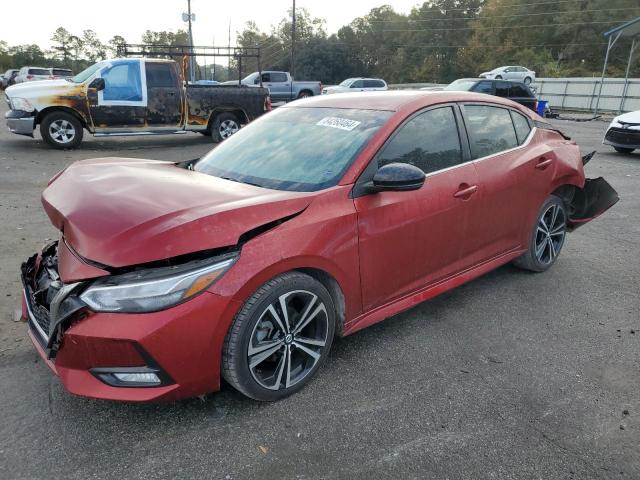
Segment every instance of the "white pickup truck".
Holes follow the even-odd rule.
[[[240,84],[247,86],[260,86],[260,80],[262,80],[262,86],[268,88],[271,99],[274,102],[290,101],[296,99],[309,97],[321,94],[323,84],[319,81],[295,81],[291,76],[289,72],[279,71],[261,71],[261,78],[258,72],[254,72],[241,79]],[[225,85],[237,85],[239,81],[228,81],[222,83]]]

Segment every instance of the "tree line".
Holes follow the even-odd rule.
[[[277,24],[264,32],[253,22],[248,22],[236,35],[236,45],[242,47],[261,47],[261,69],[292,70],[297,79],[320,80],[327,85],[354,76],[380,76],[390,83],[419,82],[448,82],[464,76],[476,76],[481,72],[502,65],[519,64],[535,70],[538,76],[591,76],[600,74],[606,46],[605,31],[640,15],[640,5],[637,0],[429,0],[415,7],[407,14],[399,13],[387,5],[374,8],[366,15],[356,18],[333,34],[326,33],[326,20],[312,17],[305,8],[296,10],[295,58],[291,65],[292,26],[291,11]],[[118,45],[127,42],[122,36],[114,36],[104,44],[91,29],[76,35],[61,27],[54,32],[49,50],[43,50],[37,45],[11,46],[0,40],[0,69],[15,68],[25,65],[68,67],[77,72],[96,61],[116,56]],[[215,67],[198,58],[198,77],[220,80],[237,77],[237,62],[219,59]],[[183,30],[172,32],[147,30],[141,37],[142,44],[188,45],[188,34]],[[623,76],[631,40],[620,39],[611,53],[607,75]],[[244,59],[242,72],[256,71],[258,66],[256,61]],[[640,56],[636,55],[630,74],[638,74]]]

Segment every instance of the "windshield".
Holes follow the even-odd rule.
[[[242,83],[250,84],[254,82],[254,80],[258,77],[258,73],[256,72],[253,73],[247,76],[242,79]]]
[[[355,80],[352,78],[348,79],[347,79],[340,83],[339,86],[346,87],[347,87]]]
[[[348,109],[310,108],[293,108],[281,107],[244,128],[222,143],[194,166],[196,171],[231,180],[277,190],[298,191],[315,191],[335,186],[365,144],[390,116],[392,112]]]
[[[78,74],[71,79],[74,83],[82,83],[85,81],[104,65],[108,62],[99,62],[89,67]]]
[[[446,86],[443,90],[454,91],[471,91],[477,82],[477,80],[459,79]]]

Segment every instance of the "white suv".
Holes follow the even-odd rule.
[[[32,67],[26,66],[28,67],[22,67],[15,78],[15,83],[22,83],[31,81],[42,80],[46,80],[50,79],[51,75],[49,68]]]
[[[379,91],[388,90],[388,87],[385,81],[381,79],[371,78],[349,78],[340,83],[339,85],[330,87],[323,88],[322,94],[343,93],[347,92],[368,91]]]

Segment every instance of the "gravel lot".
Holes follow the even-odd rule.
[[[640,478],[640,187],[640,154],[623,156],[600,144],[606,122],[555,122],[578,141],[585,152],[595,148],[599,153],[586,168],[590,177],[604,176],[620,192],[621,202],[604,216],[570,235],[558,263],[546,274],[528,274],[506,266],[460,288],[334,344],[328,363],[304,391],[276,404],[257,404],[230,390],[175,404],[135,405],[86,400],[68,395],[35,353],[26,335],[26,325],[11,320],[20,299],[18,276],[19,263],[55,233],[41,207],[39,195],[51,176],[75,160],[93,157],[120,156],[183,160],[198,157],[212,147],[208,139],[196,134],[155,138],[95,139],[87,135],[83,149],[64,153],[47,148],[42,141],[11,135],[0,125],[0,401],[0,476],[7,479],[34,478],[320,478],[553,479]]]

